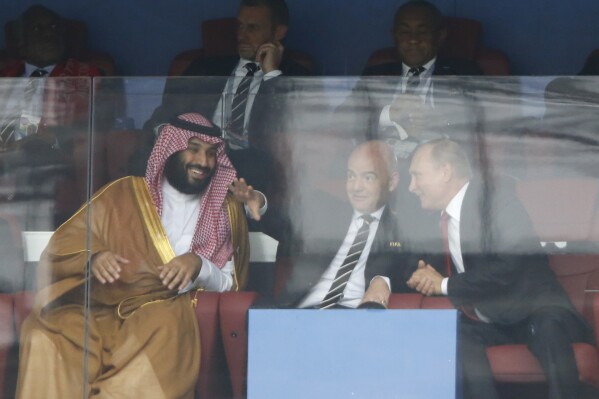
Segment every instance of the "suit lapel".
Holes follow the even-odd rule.
[[[467,270],[470,256],[474,254],[481,254],[484,250],[483,240],[484,226],[482,226],[481,209],[481,201],[483,200],[481,190],[481,185],[475,181],[471,181],[466,193],[462,204],[460,220],[460,242],[463,260],[465,269]]]
[[[389,233],[391,229],[392,218],[391,218],[389,206],[386,206],[381,216],[374,240],[371,249],[370,254],[383,252],[389,246],[391,241],[394,237],[389,237]]]

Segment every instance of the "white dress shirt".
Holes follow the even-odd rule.
[[[390,114],[391,103],[382,108],[379,118],[379,127],[383,129],[392,127],[397,133],[397,139],[389,143],[394,149],[398,158],[407,158],[418,144],[416,141],[406,141],[410,136],[402,125],[396,121],[392,120]],[[436,57],[423,65],[424,71],[420,73],[420,77],[419,84],[416,90],[423,104],[428,104],[434,109],[432,78]],[[402,78],[397,88],[393,97],[392,103],[397,99],[398,95],[405,94],[408,80],[412,74],[409,72],[410,67],[402,63]]]
[[[29,77],[34,71],[38,69],[42,69],[48,72],[47,77],[49,77],[53,71],[56,65],[56,64],[49,65],[42,68],[40,68],[31,64],[27,63],[25,63],[25,71],[23,75],[21,76],[25,77]]]
[[[45,78],[35,77],[27,79],[36,69],[45,69],[48,73],[46,77],[50,75],[55,67],[55,65],[51,65],[41,68],[35,66],[31,64],[25,63],[23,79],[16,79],[8,81],[10,85],[10,94],[6,96],[6,105],[2,107],[0,114],[0,129],[6,129],[13,130],[14,134],[14,140],[18,141],[37,131],[37,127],[41,121],[43,110],[43,103],[45,87]]]
[[[356,236],[358,231],[365,221],[361,218],[364,214],[354,210],[350,224],[344,240],[332,261],[321,277],[319,281],[309,292],[301,302],[298,307],[303,308],[317,306],[324,298],[330,289],[339,268],[341,267]],[[366,290],[366,285],[364,273],[368,256],[377,231],[384,208],[383,207],[370,215],[374,218],[370,225],[369,234],[365,246],[345,288],[342,299],[338,303],[341,305],[353,308],[357,308]],[[388,277],[381,276],[387,283],[390,288],[390,281]]]
[[[244,116],[244,135],[245,143],[241,146],[232,145],[231,148],[236,149],[247,148],[249,144],[246,130],[254,100],[262,81],[266,81],[282,74],[282,70],[274,70],[264,74],[264,73],[259,63],[241,58],[227,82],[222,96],[218,103],[212,119],[216,125],[222,128],[228,124],[231,113],[231,107],[233,98],[241,81],[246,76],[247,70],[243,67],[248,63],[253,62],[258,66],[258,70],[254,73],[254,77],[250,86],[249,94],[246,105],[246,110]]]
[[[194,194],[183,194],[170,185],[167,180],[163,178],[162,189],[163,205],[161,221],[175,254],[179,256],[190,251],[191,243],[196,231],[196,226],[200,213],[200,195]],[[219,268],[212,262],[201,255],[202,265],[198,277],[179,292],[185,292],[193,289],[202,288],[209,291],[223,292],[231,289],[233,285],[234,262],[233,258],[226,263],[223,268]],[[260,211],[261,216],[266,211],[267,205],[265,201],[265,205]]]

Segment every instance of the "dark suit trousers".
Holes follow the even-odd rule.
[[[486,352],[487,346],[521,343],[526,345],[539,361],[546,375],[549,386],[549,399],[583,398],[583,388],[578,378],[578,372],[573,350],[571,344],[575,342],[584,342],[589,339],[588,327],[574,314],[566,309],[555,307],[547,307],[538,310],[523,322],[506,326],[485,323],[462,317],[460,325],[459,346],[464,384],[464,399],[499,399]]]

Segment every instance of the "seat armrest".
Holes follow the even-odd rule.
[[[241,292],[228,292],[221,294],[219,309],[220,320],[222,339],[227,363],[230,375],[232,390],[234,398],[244,398],[246,393],[247,381],[248,339],[248,310],[258,296],[258,292],[239,291]]]

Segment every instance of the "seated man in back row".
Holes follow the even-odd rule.
[[[459,331],[459,345],[464,382],[464,399],[499,399],[486,352],[487,346],[521,343],[525,344],[540,362],[549,383],[549,399],[585,398],[579,378],[572,342],[593,342],[590,328],[574,307],[550,268],[527,214],[510,187],[501,187],[495,179],[493,189],[485,189],[486,183],[472,178],[472,170],[464,152],[455,142],[445,139],[438,139],[421,146],[415,153],[410,166],[411,181],[410,190],[419,197],[422,208],[441,211],[441,238],[438,252],[443,256],[426,255],[419,263],[418,268],[407,282],[409,286],[426,295],[446,295],[454,306],[463,311]]]
[[[116,398],[193,398],[200,361],[200,344],[196,317],[188,295],[181,295],[191,290],[229,291],[243,289],[246,283],[249,248],[246,219],[240,201],[245,202],[251,214],[258,219],[265,209],[264,198],[236,178],[236,172],[226,154],[220,130],[200,114],[183,114],[163,127],[149,160],[145,178],[129,176],[111,183],[96,193],[90,202],[56,230],[41,257],[38,274],[38,289],[33,310],[23,324],[21,340],[17,397],[59,399],[94,396]]]
[[[440,57],[439,51],[446,39],[447,31],[443,16],[434,4],[424,0],[411,0],[401,5],[395,13],[392,30],[397,53],[397,61],[367,67],[349,99],[339,108],[338,117],[344,119],[355,139],[362,140],[365,132],[367,138],[385,139],[393,148],[400,161],[407,158],[419,142],[444,135],[455,136],[472,130],[476,116],[473,100],[464,87],[465,79],[447,78],[452,76],[481,75],[482,71],[473,61]]]
[[[23,208],[23,222],[27,230],[52,230],[74,213],[87,196],[87,185],[88,161],[86,147],[90,137],[90,124],[91,78],[101,76],[101,71],[92,65],[69,57],[66,41],[66,20],[53,11],[40,4],[27,8],[13,24],[13,32],[17,40],[19,59],[11,60],[0,72],[0,76],[19,79],[0,79],[0,176],[12,185],[9,196],[19,208]],[[100,170],[97,157],[94,158],[93,190],[106,183]],[[48,204],[52,198],[56,202]]]
[[[291,89],[285,76],[305,76],[309,72],[285,55],[283,41],[287,33],[289,21],[289,11],[285,0],[241,0],[237,16],[237,55],[201,58],[195,61],[184,71],[182,78],[172,77],[167,80],[161,105],[156,108],[144,127],[146,131],[151,131],[174,116],[186,112],[199,112],[210,117],[223,131],[223,137],[229,158],[238,172],[250,184],[271,198],[277,198],[280,194],[284,167],[274,150],[289,119],[289,108],[284,100]],[[250,230],[258,229],[280,240],[280,233],[277,228],[277,201],[271,203],[269,213],[260,224],[250,223]],[[135,157],[134,164],[143,164],[148,157],[144,154]],[[135,169],[144,170],[140,166]]]
[[[277,91],[285,81],[283,75],[294,76],[308,75],[308,71],[285,56],[283,42],[288,30],[289,10],[284,0],[241,0],[238,12],[237,43],[237,55],[201,58],[190,64],[183,74],[185,78],[171,78],[167,81],[162,102],[145,125],[146,130],[154,129],[158,125],[166,122],[175,115],[196,110],[212,119],[223,131],[229,157],[238,171],[257,189],[264,191],[270,183],[273,169],[271,147],[278,137],[272,136],[280,131],[286,111],[280,97],[275,99]]]
[[[76,127],[88,131],[90,89],[91,79],[65,79],[69,77],[96,77],[102,74],[100,70],[92,65],[68,57],[65,33],[66,26],[65,21],[60,15],[41,5],[34,5],[25,10],[14,23],[14,32],[18,43],[19,59],[13,60],[0,71],[0,77],[23,77],[32,79],[17,81],[10,84],[14,87],[10,94],[0,99],[5,102],[0,105],[0,149],[12,148],[19,140],[31,140],[34,135],[42,135],[37,140],[47,139],[49,150],[52,145],[59,148],[70,148],[71,130]],[[42,77],[64,78],[47,80]]]
[[[301,219],[294,218],[293,233],[295,247],[291,251],[291,276],[283,291],[276,299],[277,304],[282,307],[317,308],[355,308],[360,305],[386,307],[390,291],[407,291],[406,281],[418,264],[408,256],[406,234],[389,200],[399,183],[396,160],[389,146],[381,141],[370,141],[357,146],[350,155],[347,167],[346,192],[350,204],[315,195],[302,196],[303,203],[298,205],[299,210],[294,209]]]

